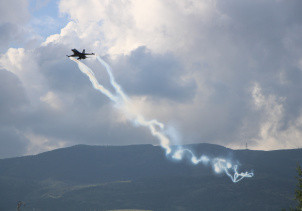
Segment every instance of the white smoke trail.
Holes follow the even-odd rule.
[[[111,67],[102,59],[97,55],[96,56],[97,60],[104,66],[109,76],[110,82],[115,89],[117,93],[121,96],[124,101],[126,102],[128,101],[128,97],[126,95],[123,91],[119,84],[116,82],[111,70]]]
[[[232,164],[232,162],[227,160],[223,158],[216,158],[210,159],[208,156],[204,155],[200,156],[199,158],[194,155],[194,154],[191,150],[187,149],[180,148],[176,150],[172,156],[173,159],[179,160],[183,159],[185,153],[189,154],[191,157],[191,162],[195,165],[202,163],[206,165],[209,163],[211,163],[213,170],[218,174],[224,172],[234,183],[238,182],[244,178],[247,177],[253,177],[255,173],[251,172],[244,172],[238,173],[238,165],[234,164]]]
[[[71,57],[69,58],[74,61],[78,64],[78,66],[82,73],[83,73],[88,76],[88,77],[92,84],[95,89],[101,92],[113,101],[116,102],[117,102],[117,97],[113,95],[110,91],[105,88],[100,84],[98,82],[92,70],[88,67],[79,61]]]
[[[143,126],[148,127],[151,132],[153,136],[157,137],[160,141],[161,146],[165,149],[167,154],[171,153],[170,143],[169,139],[161,132],[158,129],[158,128],[162,130],[164,129],[164,124],[156,120],[146,121],[144,117],[140,114],[135,111],[132,110],[134,115],[134,119],[131,120],[137,124]],[[129,113],[129,109],[126,108],[132,107],[131,104],[132,104],[128,97],[123,91],[119,84],[116,82],[111,70],[111,67],[102,59],[97,54],[96,56],[97,60],[104,66],[109,76],[112,87],[113,86],[124,102],[124,110],[127,110]]]
[[[98,82],[94,75],[93,71],[88,67],[76,59],[70,58],[78,64],[80,70],[86,75],[87,75],[92,84],[95,89],[100,91],[104,94],[111,100],[116,103],[116,106],[126,114],[128,119],[137,125],[146,127],[150,130],[151,134],[159,139],[161,147],[165,148],[166,155],[170,155],[172,159],[178,160],[182,160],[185,154],[189,155],[191,159],[189,160],[196,165],[202,162],[205,166],[210,163],[216,174],[224,172],[234,183],[238,182],[244,178],[249,177],[253,177],[253,172],[245,172],[237,173],[238,165],[234,164],[230,161],[223,158],[215,158],[211,159],[207,156],[203,155],[198,158],[191,150],[180,147],[172,152],[170,139],[164,134],[169,134],[165,129],[164,124],[154,119],[154,120],[147,121],[138,111],[134,109],[131,100],[125,93],[122,89],[120,85],[116,82],[111,70],[110,66],[102,59],[97,55],[96,56],[97,60],[105,67],[110,79],[110,83],[114,88],[116,92],[116,95],[113,95],[110,91],[106,89],[100,84]]]
[[[114,102],[117,104],[115,105],[127,115],[128,119],[137,125],[145,126],[150,129],[151,134],[159,139],[162,147],[165,149],[167,154],[171,153],[170,143],[169,139],[159,130],[164,130],[164,124],[159,122],[156,120],[152,120],[148,121],[140,114],[136,112],[133,108],[132,102],[131,102],[126,94],[122,90],[120,86],[116,82],[108,64],[103,61],[99,56],[97,56],[98,60],[105,66],[110,78],[110,82],[115,89],[118,95],[114,95],[108,90],[101,85],[100,85],[95,76],[92,70],[84,64],[76,59],[70,57],[71,60],[77,63],[79,68],[81,72],[87,75],[93,86],[97,90],[101,92]]]

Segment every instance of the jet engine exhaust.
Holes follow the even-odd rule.
[[[137,111],[134,107],[133,103],[120,86],[116,81],[109,65],[100,57],[96,55],[97,60],[104,66],[109,76],[110,82],[114,88],[116,93],[114,94],[100,84],[97,80],[92,70],[80,61],[73,58],[69,57],[72,61],[76,62],[81,72],[87,76],[95,89],[99,91],[108,97],[114,104],[116,108],[117,108],[125,114],[128,120],[137,125],[145,127],[149,129],[152,135],[158,139],[162,148],[164,148],[166,155],[170,157],[175,160],[182,160],[186,154],[190,157],[190,162],[195,165],[201,163],[205,165],[211,165],[215,173],[219,174],[224,172],[235,184],[244,178],[249,178],[254,176],[254,172],[244,172],[238,173],[238,165],[229,160],[222,158],[211,158],[205,155],[198,157],[190,150],[182,147],[175,149],[171,149],[171,141],[173,138],[169,136],[164,124],[155,119],[151,120],[146,120],[144,116]]]

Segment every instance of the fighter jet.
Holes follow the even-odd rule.
[[[77,60],[85,59],[87,58],[86,55],[96,55],[93,53],[85,53],[85,49],[83,49],[82,53],[80,52],[76,49],[71,49],[72,52],[73,50],[73,55],[65,55],[68,57],[78,57]]]

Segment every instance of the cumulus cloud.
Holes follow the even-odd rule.
[[[28,4],[27,0],[14,0],[10,1],[0,1],[0,32],[1,30],[0,39],[0,53],[5,52],[8,47],[13,44],[13,45],[17,45],[25,39],[24,34],[25,36],[25,31],[26,31],[23,25],[27,22],[28,22],[30,18],[30,14],[28,10]]]
[[[187,72],[184,66],[171,54],[153,54],[145,47],[139,47],[131,52],[130,56],[119,56],[114,62],[114,67],[115,72],[118,72],[118,79],[129,93],[129,94],[136,95],[164,98],[179,101],[184,101],[192,99],[195,94],[196,85],[193,78],[186,79],[185,76]]]
[[[66,46],[59,44],[57,45],[42,46],[33,50],[17,49],[10,48],[6,54],[2,55],[0,59],[1,64],[4,68],[1,73],[8,73],[16,78],[19,83],[8,82],[2,84],[5,86],[19,84],[19,88],[16,89],[16,93],[23,93],[23,103],[19,112],[6,113],[8,117],[3,119],[3,125],[17,130],[19,135],[24,138],[26,144],[22,154],[35,153],[60,147],[65,146],[82,143],[91,144],[128,144],[147,143],[154,142],[153,137],[144,138],[146,131],[136,128],[123,122],[118,121],[118,114],[111,104],[109,100],[92,88],[87,78],[80,73],[75,65],[63,55],[58,55],[58,52],[67,52]],[[2,101],[7,103],[7,107],[17,103],[9,101]],[[102,71],[100,63],[96,70],[101,73]],[[13,93],[2,94],[3,97],[9,97]],[[7,108],[2,106],[4,114]],[[10,120],[14,120],[14,124],[9,124]]]
[[[10,140],[17,139],[12,144],[22,143],[19,153],[32,153],[78,143],[107,144],[158,143],[145,130],[126,123],[106,98],[92,88],[89,82],[65,56],[72,48],[85,49],[103,56],[112,66],[117,79],[147,117],[156,118],[177,128],[182,137],[182,143],[203,142],[215,143],[237,148],[243,147],[247,141],[253,149],[272,149],[298,147],[301,136],[301,123],[302,61],[301,34],[302,28],[301,1],[243,1],[197,0],[163,1],[158,0],[96,1],[61,0],[58,5],[60,13],[69,15],[70,20],[60,32],[49,36],[39,46],[30,49],[25,46],[21,48],[10,48],[6,41],[10,35],[19,40],[18,32],[30,16],[26,7],[17,6],[14,10],[19,11],[16,18],[4,11],[0,28],[6,29],[1,34],[4,38],[0,44],[5,51],[0,57],[0,64],[9,80],[17,84],[19,92],[8,84],[4,83],[10,91],[2,92],[0,97],[7,100],[8,105],[18,101],[14,112],[5,113],[6,105],[1,112],[6,116],[1,122],[2,133]],[[107,75],[102,67],[93,58],[84,62],[94,69],[99,80],[110,89]],[[12,1],[4,7],[9,8],[17,2]]]
[[[27,140],[18,129],[19,127],[20,121],[22,121],[23,111],[28,102],[23,89],[22,85],[16,76],[9,72],[2,69],[0,72],[0,127],[0,137],[1,135],[0,143],[1,145],[0,158],[12,156],[15,156],[26,153]]]
[[[113,55],[123,53],[128,54],[133,50],[140,46],[145,46],[153,51],[157,53],[164,53],[169,51],[178,49],[183,51],[187,49],[187,46],[192,47],[197,36],[203,36],[196,31],[196,25],[205,29],[213,25],[224,25],[227,21],[227,17],[219,13],[213,1],[182,0],[177,2],[167,1],[151,0],[142,2],[137,0],[125,1],[86,1],[85,5],[80,1],[61,0],[59,6],[60,12],[68,14],[72,20],[60,33],[49,37],[46,43],[62,41],[69,44],[74,42],[74,40],[64,39],[75,35],[80,39],[82,44],[94,47]]]
[[[28,9],[28,1],[26,0],[12,0],[8,2],[6,1],[0,1],[0,14],[1,18],[0,19],[0,23],[24,23],[29,20],[30,15]]]
[[[0,56],[0,63],[3,68],[15,74],[20,79],[23,84],[28,96],[30,97],[32,103],[35,103],[36,99],[43,93],[44,93],[47,88],[47,83],[42,75],[36,60],[36,55],[30,50],[26,50],[23,48],[14,49],[16,48],[10,48],[6,53]]]
[[[284,114],[285,110],[283,105],[286,99],[282,98],[278,99],[275,95],[264,96],[260,87],[259,84],[255,84],[252,93],[254,101],[255,106],[257,110],[262,110],[263,115],[261,119],[260,128],[258,136],[254,138],[252,144],[263,149],[269,150],[277,148],[281,149],[288,148],[294,148],[298,147],[302,136],[302,116],[301,114],[296,118],[292,120],[286,128],[282,128]]]

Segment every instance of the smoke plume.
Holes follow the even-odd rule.
[[[205,155],[202,155],[198,158],[192,151],[181,146],[176,149],[172,149],[171,146],[173,139],[173,137],[166,128],[164,124],[155,119],[151,120],[146,120],[144,116],[135,108],[135,106],[131,100],[126,94],[121,87],[116,81],[109,65],[100,57],[96,55],[97,60],[104,66],[109,76],[110,82],[115,89],[115,93],[111,92],[99,83],[96,78],[93,71],[83,63],[75,59],[70,57],[70,59],[77,63],[80,70],[88,77],[94,88],[102,93],[108,97],[114,104],[116,108],[123,112],[126,116],[129,121],[136,125],[145,127],[149,129],[152,135],[158,139],[161,146],[166,151],[166,155],[176,160],[181,160],[185,157],[189,157],[192,164],[196,165],[200,163],[206,165],[210,164],[216,174],[225,173],[234,183],[238,182],[244,178],[253,177],[253,172],[238,172],[238,165],[229,160],[222,158],[217,157],[215,158],[211,158]]]

